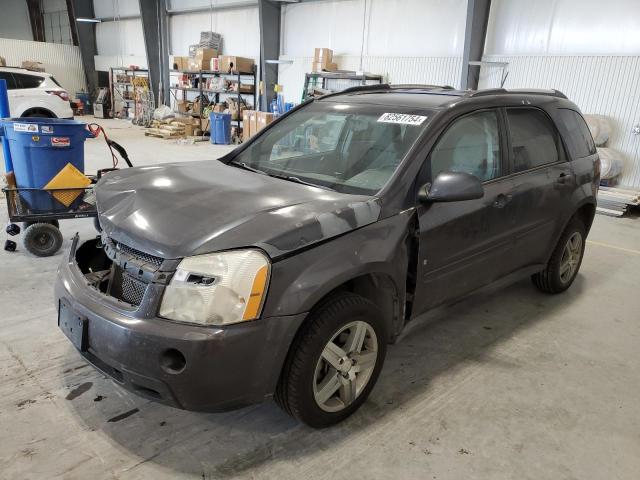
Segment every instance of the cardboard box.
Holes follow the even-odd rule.
[[[38,72],[43,72],[45,71],[44,66],[41,62],[31,61],[22,61],[21,67],[25,69]]]
[[[190,57],[194,57],[198,48],[200,48],[200,45],[198,44],[191,44],[193,45],[189,45],[189,49],[188,50],[189,54],[188,56]]]
[[[328,48],[315,48],[314,53],[314,58],[313,62],[315,63],[324,62],[325,64],[333,61],[333,51]]]
[[[332,62],[328,63],[318,62],[313,62],[312,65],[312,72],[321,72],[326,71],[328,72],[337,71],[337,64]]]
[[[249,113],[249,123],[248,121],[249,131],[250,137],[254,137],[257,132],[257,112],[254,110],[250,110]]]
[[[267,112],[256,112],[256,119],[257,127],[256,132],[258,132],[264,128],[272,122],[274,118],[273,113]]]
[[[245,110],[242,112],[243,132],[243,140],[245,141],[249,139],[251,135],[250,128],[250,110]]]
[[[177,111],[181,113],[185,113],[189,112],[191,104],[191,102],[181,100],[176,102],[176,107]]]
[[[225,73],[252,73],[254,66],[254,60],[247,58],[235,56],[229,56],[223,55],[219,57],[219,71]]]
[[[205,48],[198,48],[194,56],[189,57],[188,68],[189,71],[193,71],[208,70],[210,66],[211,59],[218,56],[217,50],[213,49]]]
[[[185,56],[174,56],[173,59],[173,63],[172,67],[174,70],[183,71],[188,70],[189,62],[189,57]]]

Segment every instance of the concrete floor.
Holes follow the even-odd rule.
[[[0,254],[0,298],[3,312],[0,322],[0,479],[66,478],[70,479],[281,478],[329,479],[391,478],[400,479],[636,479],[640,470],[640,296],[637,289],[640,266],[640,219],[596,217],[580,274],[568,293],[552,297],[537,292],[527,280],[484,298],[474,298],[415,322],[397,345],[391,347],[381,377],[368,402],[349,421],[328,430],[315,431],[297,424],[270,402],[224,414],[188,413],[150,402],[126,392],[88,366],[57,328],[51,287],[62,253],[47,259],[34,258],[23,251]],[[180,146],[164,140],[145,138],[122,122],[105,121],[113,138],[130,150],[132,160],[140,165],[165,161],[212,158],[225,152],[210,145]],[[87,142],[87,170],[106,163],[106,152],[100,141]],[[62,231],[68,239],[77,230],[84,238],[94,234],[89,220],[64,221]],[[6,222],[6,205],[0,200],[0,221]]]

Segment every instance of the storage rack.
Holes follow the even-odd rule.
[[[113,67],[109,69],[109,86],[111,94],[111,108],[112,116],[115,116],[116,112],[116,102],[120,102],[123,103],[128,112],[130,104],[134,104],[134,112],[135,110],[136,97],[133,84],[131,81],[127,82],[117,82],[117,74],[121,73],[127,76],[134,77],[145,78],[149,78],[148,70],[144,69],[133,69],[125,67]]]
[[[256,66],[254,65],[251,73],[228,73],[204,70],[198,71],[176,70],[171,70],[170,74],[175,74],[197,76],[197,87],[182,87],[171,85],[170,88],[171,95],[175,101],[188,101],[188,92],[196,92],[198,98],[205,94],[211,103],[220,103],[220,98],[222,95],[229,96],[236,96],[239,108],[237,120],[233,120],[240,129],[242,122],[241,106],[243,103],[243,97],[248,96],[252,97],[252,106],[255,110],[257,103]],[[238,85],[238,91],[215,90],[204,88],[205,79],[212,77],[223,77]],[[205,106],[201,101],[199,113],[190,113],[191,115],[200,119],[200,126],[202,130],[202,123]],[[240,85],[250,85],[253,87],[251,92],[240,92]],[[184,115],[190,115],[189,113],[179,112],[175,112]],[[182,98],[177,98],[180,91]]]
[[[327,88],[327,80],[342,80],[350,82],[339,89],[334,89],[331,91],[337,91],[346,88],[359,85],[380,84],[384,81],[382,75],[368,74],[357,75],[353,72],[315,72],[311,73],[306,73],[302,97],[303,102],[310,96],[314,88],[320,88],[324,90],[331,90]]]

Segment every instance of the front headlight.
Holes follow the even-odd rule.
[[[160,309],[160,316],[169,319],[206,325],[222,325],[257,319],[260,315],[266,293],[270,271],[270,263],[268,258],[258,250],[237,250],[184,258],[165,290]]]

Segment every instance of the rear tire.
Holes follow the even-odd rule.
[[[44,223],[52,225],[56,227],[57,228],[59,228],[59,221],[55,219],[54,220],[37,222],[23,222],[23,227],[25,230],[30,226],[39,223]]]
[[[545,269],[531,277],[534,284],[537,288],[546,293],[555,294],[560,293],[568,289],[575,279],[580,268],[584,252],[586,236],[586,230],[583,222],[574,217],[569,223],[560,238]]]
[[[387,335],[380,310],[368,299],[352,293],[346,292],[332,296],[312,311],[306,324],[294,341],[282,372],[274,398],[282,409],[300,421],[314,428],[323,428],[340,422],[355,412],[364,402],[375,385],[383,364],[386,353]]]
[[[25,249],[34,255],[41,257],[45,257],[53,255],[61,248],[63,241],[63,237],[59,229],[53,225],[46,223],[36,223],[28,227],[24,232],[23,242]]]

